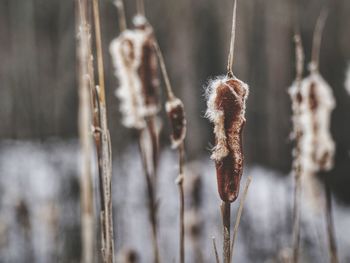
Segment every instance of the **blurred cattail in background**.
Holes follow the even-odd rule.
[[[147,20],[144,14],[143,2],[138,4],[138,13],[133,19],[133,29],[125,29],[126,22],[121,17],[123,27],[120,28],[121,32],[119,36],[110,43],[110,51],[115,69],[115,74],[119,81],[119,86],[116,92],[117,97],[120,99],[120,108],[123,119],[123,124],[128,128],[132,128],[138,130],[140,153],[145,177],[148,196],[149,213],[152,229],[152,235],[154,258],[154,262],[159,262],[159,253],[157,233],[156,179],[158,160],[159,142],[160,122],[157,117],[160,108],[159,97],[159,85],[157,56],[154,47],[155,39],[153,29]],[[116,3],[120,16],[125,19],[125,15],[122,3]]]
[[[308,198],[317,208],[320,204],[325,206],[325,210],[331,262],[338,262],[331,206],[331,198],[329,186],[327,180],[325,180],[325,205],[321,193],[321,189],[315,174],[319,172],[325,172],[333,169],[333,161],[335,150],[335,144],[330,132],[330,126],[331,114],[336,105],[332,89],[319,73],[319,57],[322,35],[323,30],[327,16],[327,11],[323,9],[317,21],[313,38],[312,59],[310,65],[310,75],[300,82],[300,69],[297,75],[297,80],[289,90],[292,101],[294,130],[294,135],[297,141],[297,147],[294,152],[296,158],[294,165],[299,165],[295,169],[302,177],[302,182]],[[295,246],[294,257],[294,261],[298,260]]]

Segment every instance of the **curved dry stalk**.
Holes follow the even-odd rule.
[[[118,14],[118,23],[120,31],[121,32],[122,32],[127,29],[127,25],[125,11],[123,0],[114,0],[114,5],[116,6]]]
[[[247,195],[250,184],[252,180],[252,178],[253,177],[249,176],[246,183],[244,190],[243,195],[240,200],[239,208],[237,214],[233,232],[231,247],[231,251],[230,258],[231,256],[230,262],[232,262],[233,254],[234,250],[234,246],[238,233],[238,229],[239,225],[243,210],[244,205]]]
[[[220,263],[220,261],[217,249],[215,237],[212,237],[212,241],[214,253],[215,255],[216,263]]]
[[[154,42],[154,46],[156,53],[157,54],[162,73],[166,88],[168,100],[172,100],[175,97],[173,92],[172,89],[169,78],[166,68],[163,56],[158,43],[156,39]]]
[[[320,51],[322,36],[325,24],[328,14],[328,9],[324,8],[321,12],[317,20],[313,36],[312,54],[311,65],[311,70],[314,71],[318,71],[319,67],[319,61]]]
[[[237,4],[237,0],[234,0],[233,13],[232,21],[231,36],[229,53],[228,57],[227,68],[227,74],[231,79],[233,76],[233,71],[232,66],[233,68],[234,50],[235,39],[236,27],[236,16]]]
[[[231,207],[231,203],[229,202],[224,202],[223,200],[221,207],[222,218],[223,224],[223,262],[225,263],[229,263],[230,261],[230,254],[231,250],[230,245],[231,245],[230,236],[230,227]]]

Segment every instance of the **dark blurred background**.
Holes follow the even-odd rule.
[[[250,85],[250,94],[247,107],[247,125],[245,131],[245,151],[248,164],[258,164],[288,173],[291,167],[291,143],[289,139],[291,108],[287,90],[294,77],[294,47],[292,39],[294,20],[294,10],[298,10],[302,37],[306,55],[306,63],[310,58],[313,29],[322,7],[329,6],[329,14],[322,42],[320,72],[333,88],[337,103],[332,120],[332,133],[337,145],[335,168],[329,175],[331,186],[342,201],[350,203],[350,193],[347,188],[350,182],[349,172],[350,124],[347,118],[350,107],[350,99],[344,89],[344,75],[350,55],[350,0],[331,1],[309,0],[239,0],[234,70],[235,75]],[[0,139],[46,140],[52,137],[68,139],[77,137],[77,111],[75,5],[74,0],[0,0],[0,121]],[[187,150],[188,159],[193,160],[209,153],[212,131],[210,124],[203,117],[206,108],[204,96],[205,85],[209,78],[225,73],[232,13],[232,0],[193,0],[159,1],[146,0],[146,14],[154,28],[165,58],[175,92],[184,102],[188,120]],[[111,1],[101,0],[102,33],[103,37],[109,124],[115,156],[119,154],[135,139],[129,131],[121,125],[117,99],[113,96],[117,85],[113,72],[108,45],[118,34],[117,12]],[[136,8],[134,1],[125,1],[129,25]],[[170,144],[167,135],[167,123],[165,122],[163,145]]]

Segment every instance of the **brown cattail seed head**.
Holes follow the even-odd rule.
[[[172,130],[171,139],[172,143],[172,147],[175,148],[179,147],[183,142],[185,138],[186,134],[186,122],[184,108],[183,104],[180,99],[173,97],[167,101],[165,106],[168,117],[169,118]]]
[[[141,129],[145,127],[145,117],[152,116],[158,113],[159,109],[158,94],[159,86],[157,58],[153,47],[154,37],[152,28],[145,19],[137,18],[136,29],[123,31],[120,36],[112,41],[110,46],[110,50],[115,68],[115,74],[119,81],[119,85],[116,94],[120,101],[120,109],[123,115],[123,123],[126,127],[131,128]]]
[[[335,101],[332,90],[322,77],[318,72],[313,72],[310,76],[302,80],[300,90],[296,83],[288,90],[292,99],[292,108],[299,108],[299,113],[293,116],[293,120],[302,136],[300,138],[300,154],[301,166],[304,173],[312,175],[319,171],[326,171],[331,169],[333,165],[333,158],[335,150],[335,145],[330,132],[330,123],[331,113],[335,106]]]
[[[207,108],[206,116],[214,123],[215,145],[211,158],[215,161],[219,195],[224,202],[234,202],[238,196],[240,184],[240,180],[243,172],[243,161],[244,159],[242,149],[242,133],[245,122],[245,111],[246,99],[248,95],[248,85],[235,78],[220,77],[209,84]]]

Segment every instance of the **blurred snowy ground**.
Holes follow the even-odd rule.
[[[53,140],[45,143],[14,141],[7,141],[0,143],[0,262],[79,262],[80,248],[80,228],[78,158],[78,148],[77,141],[57,141]],[[282,256],[289,253],[288,247],[291,240],[293,181],[290,176],[280,176],[276,172],[256,166],[247,168],[243,176],[242,186],[248,175],[253,177],[242,218],[235,250],[235,262],[280,262]],[[129,248],[134,249],[140,254],[141,262],[152,262],[150,230],[148,219],[147,202],[144,179],[136,146],[131,146],[124,154],[114,153],[114,165],[113,191],[116,245],[117,250]],[[177,175],[177,156],[175,151],[163,151],[160,161],[158,187],[159,213],[159,243],[163,262],[178,262],[178,196],[177,187],[174,182]],[[219,209],[220,202],[216,189],[216,181],[213,163],[207,157],[188,164],[186,176],[189,180],[194,176],[199,176],[202,182],[199,218],[202,222],[200,237],[200,245],[203,262],[214,262],[214,255],[212,245],[212,236],[216,237],[217,246],[221,255],[221,219]],[[328,262],[327,243],[323,211],[313,212],[303,201],[302,218],[302,262]],[[350,262],[350,209],[334,201],[334,218],[341,262]],[[191,240],[189,236],[186,240],[186,262],[193,262],[194,254]],[[191,195],[187,192],[186,209],[190,211],[192,202],[187,198]],[[232,218],[233,223],[238,202],[233,204]],[[191,189],[187,184],[186,189]]]

